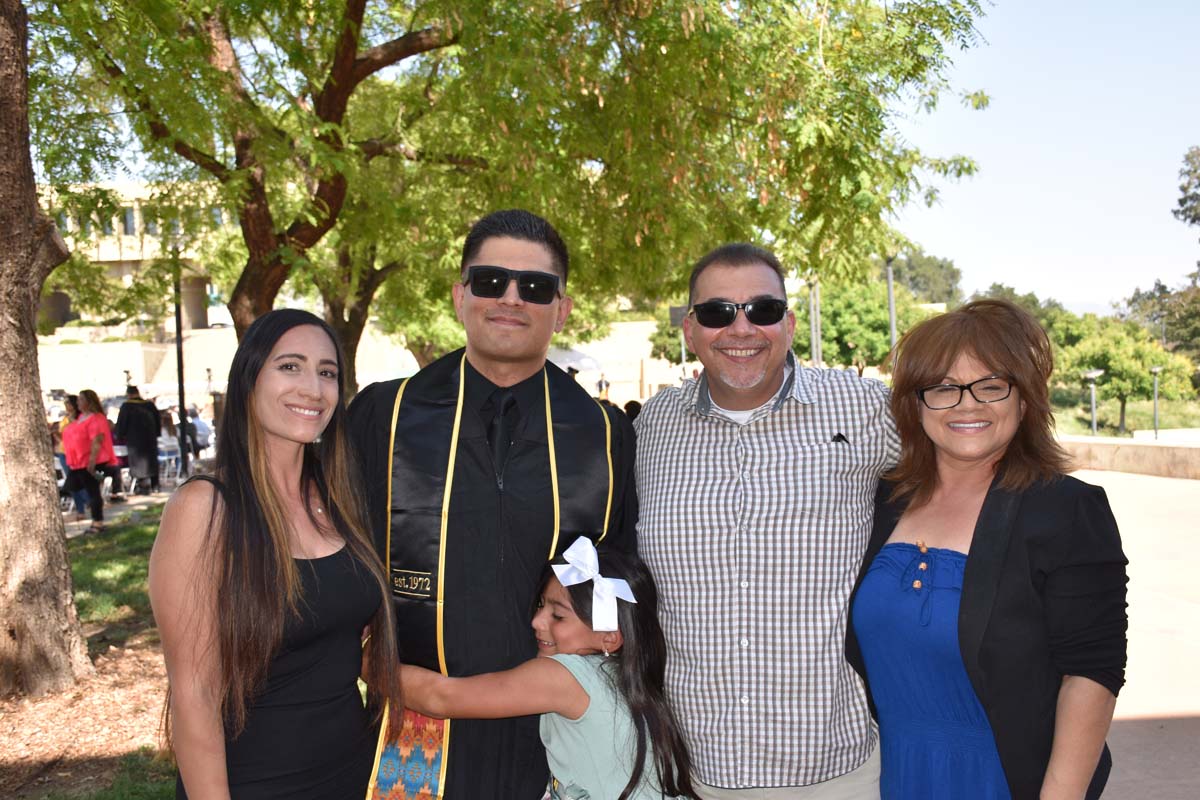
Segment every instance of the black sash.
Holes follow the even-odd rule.
[[[392,454],[385,553],[398,623],[406,642],[404,661],[454,675],[456,665],[446,663],[443,600],[455,587],[444,584],[446,541],[455,534],[448,526],[455,462],[464,408],[462,372],[466,354],[460,350],[441,358],[400,385],[393,410],[391,428]],[[554,529],[547,561],[582,535],[605,537],[610,523],[613,492],[611,424],[605,409],[553,364],[542,369],[544,412],[530,411],[528,425],[544,426],[544,431],[526,427],[526,439],[545,440],[554,502]]]

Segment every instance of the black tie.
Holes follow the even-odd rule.
[[[506,458],[511,442],[513,432],[509,414],[515,403],[515,398],[511,390],[506,388],[499,388],[492,394],[492,402],[495,414],[489,424],[487,434],[496,471],[498,475],[502,473]]]

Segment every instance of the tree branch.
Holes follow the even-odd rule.
[[[134,84],[113,57],[93,38],[81,35],[97,53],[102,67],[128,101],[135,106],[144,117],[153,138],[169,145],[174,152],[224,183],[232,179],[232,172],[220,161],[212,155],[176,137],[142,90]]]
[[[378,157],[397,156],[409,161],[468,168],[488,169],[490,165],[486,158],[457,154],[431,154],[402,143],[384,139],[370,139],[355,142],[355,146],[359,148],[368,162]]]
[[[355,60],[353,79],[355,85],[380,70],[412,56],[454,45],[460,36],[440,26],[434,26],[422,30],[408,33],[390,41],[372,47]]]

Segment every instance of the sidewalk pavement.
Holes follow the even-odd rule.
[[[106,527],[135,519],[143,508],[164,504],[170,497],[170,491],[161,491],[150,495],[141,495],[127,494],[125,501],[118,503],[104,503],[104,523]],[[67,538],[69,540],[87,533],[91,523],[90,515],[86,510],[80,519],[76,519],[76,513],[73,508],[62,514]]]
[[[1200,552],[1200,481],[1101,471],[1079,471],[1076,477],[1105,488],[1119,526],[1129,564],[1129,655],[1125,685],[1120,694],[1108,742],[1113,754],[1114,766],[1104,800],[1194,800],[1200,796],[1200,681],[1196,677],[1200,670],[1200,582],[1196,575]]]

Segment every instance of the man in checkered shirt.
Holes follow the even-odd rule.
[[[708,253],[693,269],[684,335],[705,369],[699,378],[653,396],[638,415],[637,487],[640,500],[639,549],[655,575],[661,595],[661,617],[668,644],[667,689],[687,735],[700,792],[706,800],[879,798],[879,757],[863,684],[843,658],[848,599],[869,537],[877,480],[898,458],[899,444],[884,385],[850,371],[801,368],[790,351],[796,318],[787,306],[782,269],[772,253],[749,244],[731,244]]]

